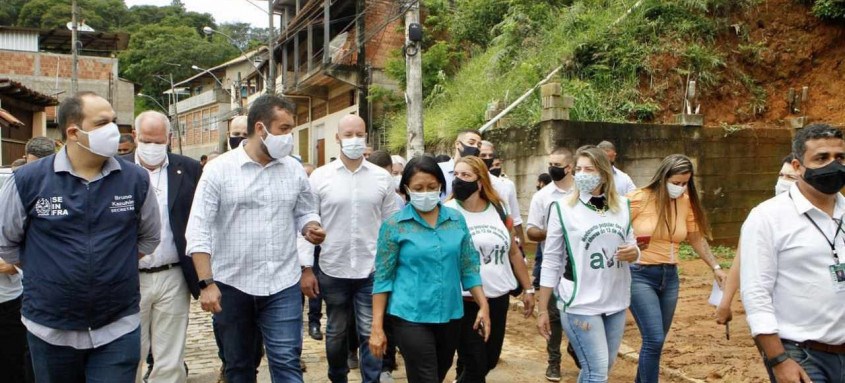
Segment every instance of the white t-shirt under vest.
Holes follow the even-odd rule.
[[[517,281],[513,273],[509,257],[511,238],[509,232],[497,211],[490,203],[483,212],[470,212],[462,208],[455,199],[447,201],[444,205],[458,210],[464,217],[470,232],[474,246],[480,257],[480,273],[483,289],[486,297],[491,298],[501,297],[517,287]],[[464,296],[470,296],[470,292],[464,291]]]
[[[558,301],[558,307],[566,312],[581,315],[594,315],[615,313],[627,308],[630,303],[630,289],[631,279],[628,263],[617,260],[615,255],[619,246],[637,244],[630,222],[630,210],[628,200],[621,196],[617,213],[610,210],[601,213],[579,200],[573,205],[570,197],[553,203],[550,210],[541,275],[541,286],[554,288]],[[571,280],[564,276],[564,271],[571,262]]]

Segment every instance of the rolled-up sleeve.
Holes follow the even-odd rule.
[[[543,251],[543,259],[541,267],[540,286],[545,287],[554,288],[558,286],[567,257],[565,242],[560,214],[560,209],[557,201],[551,205],[549,217],[547,224],[547,234]]]
[[[534,227],[541,230],[545,229],[546,223],[545,216],[545,212],[542,205],[542,201],[540,191],[532,197],[530,204],[526,227],[529,228]]]
[[[472,237],[464,220],[461,217],[460,225],[460,229],[463,234],[461,245],[460,263],[461,267],[460,271],[461,279],[461,283],[464,290],[469,290],[474,287],[482,285],[480,274],[480,257],[472,241]]]
[[[315,259],[314,255],[316,246],[306,240],[302,235],[298,233],[297,236],[297,249],[298,255],[300,262],[300,266],[305,267],[314,267]]]
[[[146,198],[141,208],[139,221],[138,240],[138,251],[143,254],[150,254],[155,251],[160,242],[161,236],[161,221],[159,207],[154,188],[150,181]]]
[[[0,217],[0,258],[11,264],[19,263],[19,247],[24,238],[25,234],[26,213],[16,186],[14,175],[5,181],[0,191],[0,211],[4,212]]]
[[[186,252],[189,257],[194,253],[212,253],[212,228],[215,221],[220,201],[220,189],[216,174],[213,170],[208,170],[203,173],[197,186],[186,230],[186,239],[187,243]]]
[[[519,205],[517,198],[516,188],[514,182],[505,182],[506,186],[509,190],[508,197],[508,202],[510,209],[510,214],[513,219],[514,225],[519,226],[523,224],[522,220],[521,213]]]
[[[395,231],[393,225],[397,223],[383,222],[380,228],[377,245],[373,291],[373,294],[392,292],[394,285],[399,253],[399,247],[398,240],[394,235]]]
[[[777,276],[777,260],[771,235],[773,229],[763,214],[755,208],[749,215],[742,227],[741,233],[740,248],[742,252],[741,281],[741,291],[743,304],[745,308],[747,321],[753,336],[778,333],[778,323],[775,315],[773,301],[773,291]]]
[[[321,222],[318,212],[319,203],[316,193],[312,191],[311,183],[308,178],[304,170],[300,167],[297,173],[299,179],[300,191],[297,196],[297,200],[294,213],[297,230],[301,233],[307,223],[312,222]]]

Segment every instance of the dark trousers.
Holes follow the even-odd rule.
[[[391,317],[396,344],[402,351],[405,362],[406,375],[409,383],[441,383],[451,367],[460,336],[460,319],[441,324],[430,324],[409,322],[397,317]]]
[[[42,340],[31,333],[27,333],[28,341],[31,352],[36,383],[130,383],[135,381],[137,371],[140,360],[140,327],[133,331],[105,345],[92,349],[80,350],[70,347],[52,345]]]
[[[319,293],[316,298],[308,298],[308,315],[309,326],[315,326],[319,327],[322,316],[322,306],[323,302],[322,297]],[[312,270],[315,276],[318,276],[320,272],[319,263],[316,257],[314,263]]]
[[[264,355],[264,345],[260,331],[256,328],[254,333],[255,341],[255,372],[257,376],[259,366]],[[221,337],[217,320],[216,321],[212,315],[212,327],[215,340],[218,350],[218,356],[222,363],[223,369],[225,372],[226,359],[223,350],[223,341]]]
[[[551,333],[550,339],[547,342],[548,365],[560,366],[561,362],[561,347],[563,335],[563,330],[561,320],[560,312],[557,306],[557,300],[553,295],[549,302],[548,308]]]
[[[464,301],[464,315],[461,321],[461,328],[460,341],[457,351],[458,355],[457,370],[459,383],[485,383],[488,372],[494,369],[498,362],[501,354],[504,339],[509,303],[509,294],[496,298],[488,298],[491,324],[491,333],[486,343],[478,330],[472,329],[480,307],[473,301]]]
[[[396,347],[393,330],[392,326],[393,326],[390,316],[385,316],[384,320],[383,327],[387,340],[387,347],[382,360],[382,372],[390,372],[397,369],[396,354],[397,349]]]
[[[19,297],[10,301],[0,303],[0,373],[4,377],[0,380],[12,383],[24,383],[33,381],[32,366],[27,345],[27,330],[21,322],[21,305],[22,299]]]

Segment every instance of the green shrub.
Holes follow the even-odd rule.
[[[821,19],[835,20],[838,19],[845,19],[845,1],[839,0],[816,0],[816,1],[812,8],[812,11],[815,16]]]

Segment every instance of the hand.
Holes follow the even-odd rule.
[[[326,234],[323,228],[319,224],[315,223],[309,223],[303,230],[303,235],[306,240],[315,245],[320,245],[324,241]]]
[[[546,341],[550,340],[551,335],[551,331],[549,319],[549,315],[547,311],[540,311],[537,318],[537,327],[540,334]]]
[[[717,308],[715,313],[716,319],[717,324],[724,325],[732,320],[732,313],[730,305],[726,306],[720,304]]]
[[[727,280],[727,275],[723,270],[719,269],[718,270],[714,270],[714,278],[715,276],[717,282],[720,289],[724,289],[724,286]]]
[[[369,339],[369,347],[372,355],[380,360],[384,356],[387,346],[387,340],[384,332],[382,327],[373,326],[371,332]]]
[[[480,326],[482,331],[485,343],[489,337],[491,329],[491,325],[489,313],[489,307],[486,305],[482,307],[481,306],[476,317],[473,327],[474,330],[479,330]]]
[[[624,245],[626,246],[621,246],[617,249],[616,258],[620,261],[628,262],[632,262],[636,261],[638,257],[638,253],[636,245]]]
[[[209,286],[201,290],[200,295],[200,301],[203,311],[214,313],[219,313],[222,311],[221,300],[221,294],[216,284],[210,284]]]
[[[533,312],[535,301],[535,297],[533,293],[523,293],[522,299],[524,306],[524,318],[528,318]]]
[[[310,298],[316,298],[320,294],[318,282],[316,277],[311,267],[306,267],[302,272],[301,285],[301,289],[304,295]]]
[[[15,265],[7,263],[1,259],[0,260],[0,274],[10,275],[14,275],[18,273],[17,269],[16,269]]]
[[[778,383],[812,383],[811,379],[800,365],[795,360],[787,359],[787,360],[775,366],[773,369],[774,374]]]

